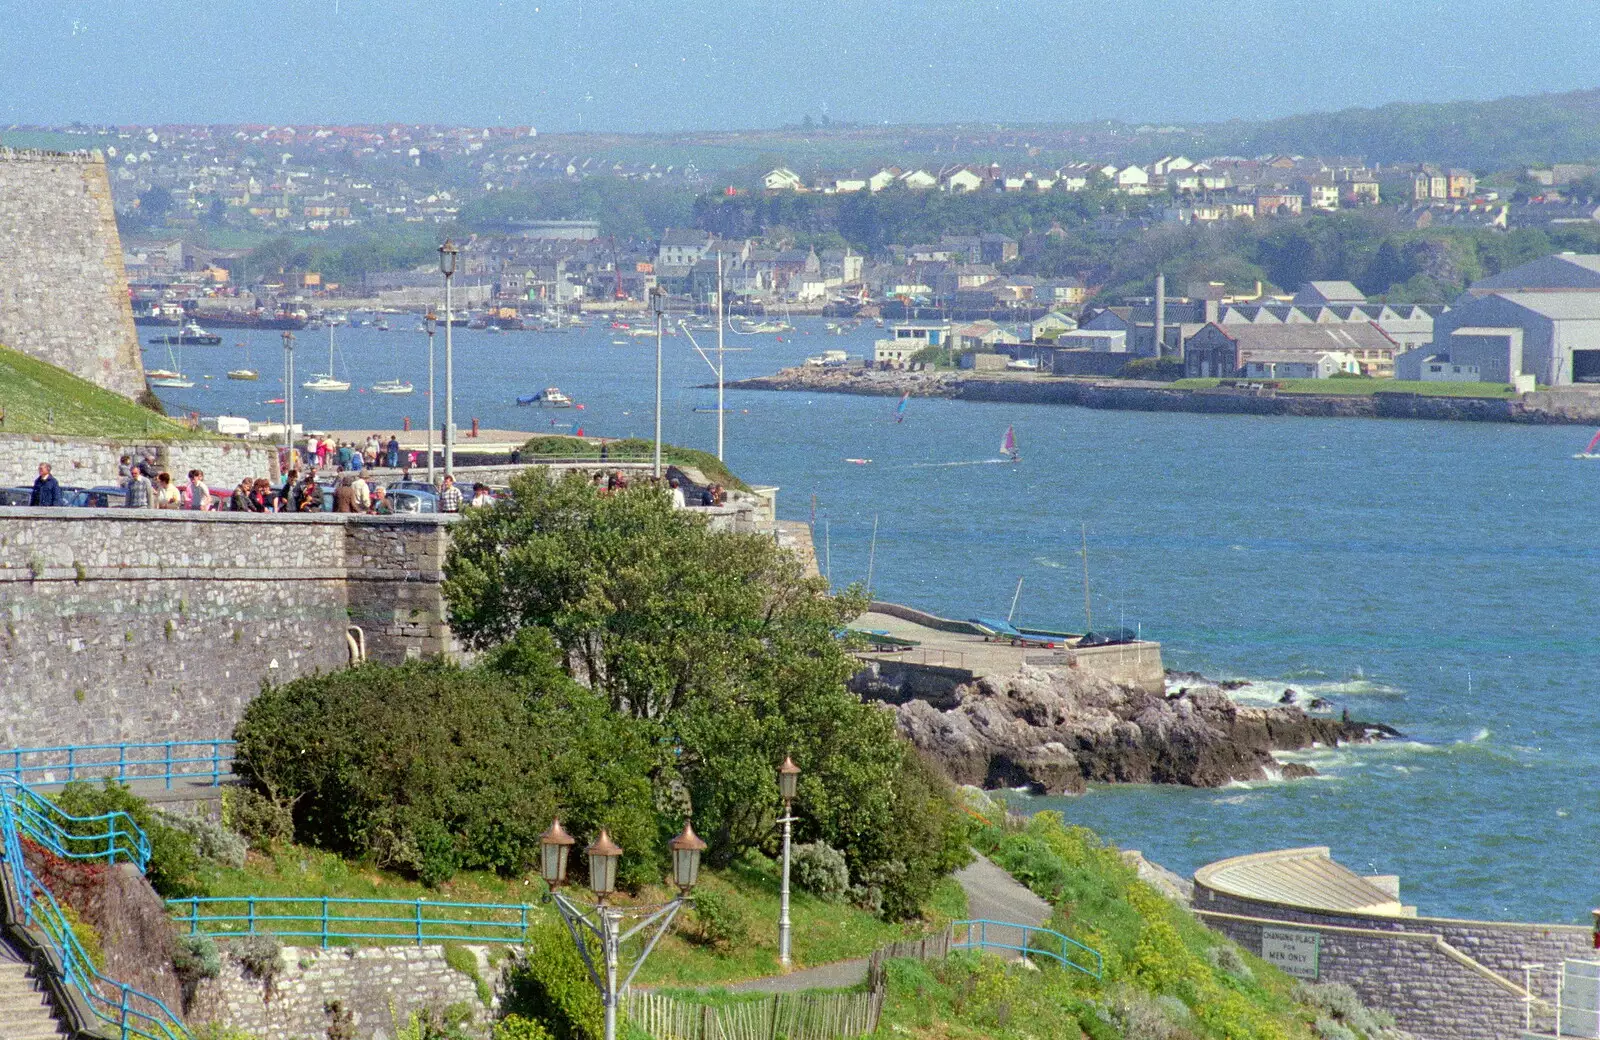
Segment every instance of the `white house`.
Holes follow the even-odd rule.
[[[893,184],[903,175],[901,170],[897,167],[889,167],[878,170],[867,178],[867,189],[874,193],[881,191]]]
[[[952,193],[970,192],[980,189],[984,183],[984,179],[967,167],[960,167],[944,175],[943,182],[944,189]]]
[[[766,191],[806,191],[805,185],[801,177],[793,171],[783,166],[770,171],[763,177],[763,186]]]
[[[1114,179],[1115,185],[1118,190],[1131,194],[1145,194],[1149,192],[1150,180],[1149,173],[1143,168],[1136,165],[1131,165],[1116,172]]]
[[[1244,377],[1256,379],[1326,379],[1337,373],[1360,374],[1360,365],[1352,355],[1338,351],[1322,352],[1310,355],[1302,351],[1278,351],[1263,350],[1251,352],[1243,359]]]
[[[1481,382],[1480,368],[1476,365],[1456,363],[1452,362],[1448,354],[1436,354],[1423,358],[1420,365],[1419,380],[1427,382]]]
[[[899,177],[899,181],[909,189],[914,190],[928,190],[937,187],[938,181],[936,177],[924,170],[919,169],[906,172]]]

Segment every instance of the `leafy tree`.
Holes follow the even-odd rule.
[[[158,222],[169,213],[173,205],[173,195],[167,187],[157,185],[139,194],[139,212],[147,220],[153,223]]]
[[[887,914],[909,914],[966,850],[960,818],[936,810],[949,796],[896,735],[892,716],[855,698],[844,685],[856,666],[835,635],[864,605],[859,593],[831,597],[821,579],[806,576],[795,558],[764,537],[711,532],[700,519],[673,509],[660,491],[641,487],[603,496],[578,474],[554,480],[538,469],[514,480],[512,500],[493,510],[476,511],[454,528],[445,584],[452,626],[467,645],[491,650],[491,667],[519,671],[519,653],[493,649],[518,640],[549,639],[559,650],[563,670],[668,748],[653,774],[658,798],[687,796],[713,863],[726,863],[743,850],[773,841],[778,807],[775,766],[788,753],[804,766],[800,797],[803,838],[823,840],[844,852],[855,875],[882,885]]]

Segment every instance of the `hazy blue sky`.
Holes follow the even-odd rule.
[[[1446,100],[1572,89],[1600,84],[1595,62],[1596,0],[1553,0],[1521,8],[1495,0],[1322,0],[1003,0],[790,0],[451,0],[0,0],[0,122],[432,122],[536,126],[541,129],[635,130],[771,126],[826,112],[837,119],[902,122],[1077,120],[1096,117],[1169,121],[1268,116],[1404,100]]]

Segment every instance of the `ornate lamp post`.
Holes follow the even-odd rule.
[[[427,479],[430,484],[435,484],[434,438],[435,422],[434,401],[435,397],[434,386],[435,357],[434,350],[434,340],[437,317],[431,309],[426,315],[424,320],[428,343],[428,427],[427,450]]]
[[[626,990],[679,910],[692,902],[691,891],[697,880],[701,857],[707,845],[695,835],[688,821],[680,834],[669,843],[673,861],[673,880],[680,894],[666,904],[622,908],[607,904],[616,887],[617,868],[623,851],[603,828],[595,841],[586,848],[593,904],[570,898],[559,889],[565,880],[570,852],[575,841],[556,820],[541,837],[541,873],[551,890],[550,896],[561,915],[604,1002],[604,1040],[617,1040],[617,1009],[621,992]],[[622,943],[648,930],[649,937],[625,978],[619,979]],[[594,937],[600,944],[603,962],[597,965],[591,954],[585,933]],[[628,920],[638,921],[631,928],[623,929]]]
[[[453,275],[456,271],[459,249],[448,239],[439,249],[441,272],[444,278],[446,310],[445,320],[446,332],[445,353],[445,394],[444,471],[447,476],[453,473],[453,452],[455,440],[455,428],[453,418],[453,308],[451,292]]]
[[[786,969],[791,965],[790,869],[791,862],[792,817],[792,803],[797,793],[800,770],[787,755],[778,772],[779,788],[784,807],[781,822],[783,827],[782,850],[782,870],[780,894],[779,957],[781,966]]]
[[[662,476],[661,453],[662,423],[662,327],[666,292],[659,286],[653,286],[649,292],[651,306],[655,316],[656,336],[655,399],[654,432],[653,476],[658,479]]]

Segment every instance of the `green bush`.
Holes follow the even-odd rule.
[[[1162,358],[1138,358],[1125,363],[1117,373],[1117,378],[1168,382],[1183,378],[1185,369],[1182,360],[1164,357]]]
[[[799,888],[827,900],[839,900],[849,892],[850,880],[848,866],[842,853],[822,841],[797,845],[793,848],[792,877]]]
[[[714,891],[703,889],[695,894],[693,912],[695,924],[695,939],[707,947],[725,949],[748,942],[749,922],[747,915],[726,896]]]
[[[539,1022],[512,1013],[495,1024],[492,1033],[492,1040],[554,1040],[551,1033]]]
[[[166,824],[151,806],[128,787],[107,778],[100,787],[81,780],[70,782],[52,799],[62,810],[76,817],[87,818],[119,811],[127,814],[143,830],[150,842],[151,853],[145,876],[159,894],[167,898],[182,898],[202,894],[198,873],[201,862],[194,838],[180,829]],[[103,821],[72,825],[71,833],[87,836],[105,832],[106,825]]]
[[[105,957],[102,937],[97,929],[82,918],[82,916],[70,905],[62,901],[60,908],[68,926],[95,970],[103,971],[105,967]]]
[[[203,859],[236,869],[244,867],[248,848],[242,836],[206,816],[179,814],[156,810],[156,815],[161,823],[181,831],[193,838],[197,854]]]
[[[292,804],[295,832],[302,842],[410,872],[428,884],[438,884],[462,869],[486,869],[513,876],[527,872],[537,861],[539,836],[559,812],[568,829],[581,837],[606,826],[627,852],[622,878],[634,883],[659,877],[661,850],[648,777],[658,752],[641,732],[563,676],[545,689],[523,676],[428,661],[392,667],[372,663],[329,675],[306,677],[265,691],[250,703],[237,729],[236,771],[274,804]]]
[[[223,824],[242,836],[250,849],[264,854],[292,841],[294,836],[293,816],[290,808],[252,789],[236,787],[226,790],[223,799]]]
[[[516,1016],[542,1023],[554,1040],[603,1040],[604,1006],[585,965],[566,928],[559,923],[547,923],[532,930],[525,956],[507,974],[507,988],[501,1004],[509,1017]],[[591,946],[591,956],[600,957],[598,949]]]

